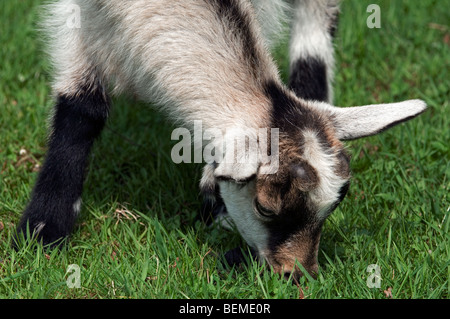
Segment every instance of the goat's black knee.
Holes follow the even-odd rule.
[[[74,96],[60,95],[58,98],[53,119],[46,158],[34,188],[31,200],[22,217],[18,227],[18,233],[32,235],[45,244],[55,243],[69,235],[72,229],[81,206],[81,195],[89,153],[94,140],[99,136],[105,124],[109,110],[109,101],[100,85],[98,89],[87,89],[81,88]]]

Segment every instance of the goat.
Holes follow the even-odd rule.
[[[84,175],[91,146],[104,127],[110,108],[110,96],[130,91],[139,99],[153,104],[176,121],[192,129],[194,121],[201,121],[204,128],[230,132],[224,139],[237,137],[240,128],[278,128],[278,165],[274,171],[272,162],[246,161],[246,156],[235,161],[206,163],[200,183],[200,188],[205,197],[207,211],[215,210],[216,216],[230,218],[241,235],[259,258],[268,262],[276,273],[298,277],[303,274],[296,263],[300,263],[310,274],[318,272],[317,256],[321,229],[325,219],[343,199],[349,187],[350,175],[349,157],[342,142],[375,134],[418,115],[426,109],[426,104],[418,99],[397,103],[341,108],[332,105],[333,51],[332,41],[340,7],[337,0],[298,0],[293,2],[254,0],[181,0],[168,2],[161,0],[59,0],[47,6],[47,17],[44,22],[54,74],[53,90],[56,100],[46,158],[38,177],[31,198],[18,226],[18,233],[25,233],[27,228],[45,244],[57,243],[70,234],[80,210]],[[285,18],[291,19],[290,64],[290,77],[288,85],[283,84],[270,53],[270,46]],[[67,26],[74,6],[80,9],[80,28]],[[249,136],[260,148],[264,142],[255,136]]]

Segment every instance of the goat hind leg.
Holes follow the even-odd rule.
[[[334,64],[334,53],[332,41],[336,31],[339,11],[339,0],[296,0],[293,9],[291,26],[290,55],[290,70],[289,87],[300,97],[306,99],[322,101],[332,103],[333,97],[332,84]]]

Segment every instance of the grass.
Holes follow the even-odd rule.
[[[45,152],[47,119],[53,102],[50,96],[48,64],[36,31],[39,1],[2,0],[0,4],[0,109],[0,298],[355,298],[448,298],[450,289],[449,200],[450,173],[449,68],[450,15],[439,1],[344,1],[336,43],[337,64],[335,86],[336,105],[346,106],[420,98],[428,102],[429,110],[418,118],[377,136],[347,143],[352,155],[353,181],[347,198],[325,223],[319,254],[320,272],[317,279],[302,278],[298,286],[288,284],[257,264],[231,269],[223,267],[218,256],[242,243],[238,235],[218,229],[209,229],[195,219],[200,207],[197,187],[201,166],[188,164],[174,165],[170,159],[172,125],[147,106],[115,98],[113,113],[101,138],[95,145],[84,190],[82,215],[68,244],[60,250],[46,250],[39,246],[28,246],[14,252],[10,245],[15,227],[27,202]],[[367,5],[375,2],[381,7],[381,29],[370,29],[366,27]],[[81,272],[81,289],[68,289],[66,270],[71,263],[79,265]],[[380,288],[368,288],[366,268],[371,264],[379,265],[382,280]],[[285,78],[287,61],[285,45],[274,52]]]

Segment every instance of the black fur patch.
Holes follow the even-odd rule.
[[[304,137],[300,133],[300,129],[310,129],[316,133],[321,143],[324,143],[324,149],[331,147],[331,143],[325,135],[326,125],[320,113],[315,112],[302,106],[298,101],[290,96],[285,90],[285,89],[275,82],[267,82],[265,88],[266,97],[267,95],[272,102],[271,127],[280,129],[280,133],[286,133],[286,135],[296,140],[300,145]]]
[[[69,235],[76,220],[77,214],[74,210],[74,203],[81,197],[88,157],[92,145],[96,137],[98,137],[105,124],[109,109],[109,102],[102,90],[93,91],[83,87],[76,96],[59,96],[56,104],[52,127],[52,133],[49,140],[46,159],[40,172],[32,194],[31,200],[23,215],[18,227],[18,233],[25,233],[28,226],[31,233],[37,229],[41,229],[39,233],[34,235],[45,244],[53,243]]]
[[[243,55],[248,61],[252,68],[251,68],[255,75],[260,71],[258,55],[255,48],[256,48],[257,41],[252,31],[253,30],[248,13],[241,9],[240,1],[236,0],[211,0],[208,2],[213,5],[218,18],[226,24],[231,33],[230,34],[241,43]]]
[[[325,63],[319,59],[311,57],[306,58],[308,59],[299,59],[295,62],[292,70],[291,71],[289,82],[289,87],[295,92],[297,96],[307,100],[328,101],[328,89],[326,67]]]

